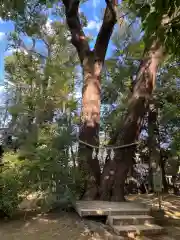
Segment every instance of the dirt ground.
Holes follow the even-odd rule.
[[[0,240],[52,240],[101,240],[105,239],[93,232],[88,226],[87,221],[82,220],[75,212],[63,212],[58,209],[55,213],[41,214],[33,213],[25,215],[24,214],[12,220],[0,222]],[[176,240],[180,240],[180,198],[172,195],[164,195],[162,198],[162,203],[163,215],[159,215],[154,213],[154,215],[158,224],[164,227],[169,237]],[[134,201],[143,202],[156,209],[158,205],[158,198],[153,195],[133,195],[128,197],[129,200]],[[164,239],[160,237],[159,239],[157,237],[154,240]]]
[[[76,213],[58,212],[60,213],[50,213],[45,215],[39,214],[32,216],[27,216],[25,220],[23,216],[21,219],[8,221],[9,222],[0,222],[0,239],[5,240],[52,240],[50,239],[57,240],[91,240],[96,239],[100,240],[101,238],[97,236],[95,239],[91,233],[91,232],[82,220],[78,217]]]

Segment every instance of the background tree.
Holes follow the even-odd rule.
[[[49,26],[51,31],[43,30],[47,25],[42,25],[36,35],[40,34],[42,40],[45,44],[42,53],[36,47],[37,41],[33,39],[33,43],[30,48],[20,39],[20,35],[16,34],[15,41],[17,48],[13,49],[13,55],[6,58],[6,80],[11,86],[11,92],[6,96],[10,103],[8,110],[11,117],[7,130],[5,134],[9,136],[15,136],[17,139],[17,146],[18,150],[15,155],[12,151],[13,145],[8,145],[6,149],[6,153],[3,160],[4,164],[0,180],[3,187],[1,194],[0,208],[11,214],[21,199],[21,195],[27,194],[34,191],[44,192],[47,197],[48,201],[53,202],[51,198],[54,184],[56,185],[55,193],[60,195],[60,202],[67,202],[73,193],[79,192],[78,187],[81,180],[81,176],[78,172],[74,158],[76,149],[74,145],[77,140],[75,135],[77,120],[76,114],[77,106],[77,101],[74,96],[75,90],[74,84],[76,76],[76,69],[77,57],[73,47],[67,39],[68,33],[66,26],[63,23],[55,22]],[[15,189],[12,191],[7,191],[7,189]],[[10,177],[15,179],[10,182]]]

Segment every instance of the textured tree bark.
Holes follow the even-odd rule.
[[[163,155],[160,155],[160,164],[162,172],[162,177],[163,189],[164,193],[168,193],[168,189],[169,191],[168,186],[168,185],[166,177],[165,166],[165,161],[162,156]],[[159,153],[161,154],[161,152]]]
[[[149,169],[150,167],[149,176],[149,185],[150,191],[153,191],[153,174],[156,170],[160,160],[160,153],[158,150],[159,147],[158,142],[158,135],[157,116],[157,110],[153,100],[149,106],[148,119],[148,139],[149,157]]]
[[[163,189],[164,193],[168,193],[169,187],[168,188],[168,183],[166,178],[166,174],[165,165],[167,160],[166,153],[164,157],[163,150],[161,147],[160,140],[161,142],[160,137],[160,133],[159,124],[158,126],[158,137],[159,141],[160,157],[160,165],[162,172],[162,177]]]
[[[80,132],[79,137],[82,141],[92,145],[99,146],[99,132],[100,110],[100,93],[101,83],[100,78],[103,65],[109,41],[113,31],[114,26],[116,22],[116,13],[115,8],[118,0],[111,0],[113,1],[106,0],[106,9],[104,15],[103,22],[96,40],[95,46],[93,51],[91,51],[89,46],[88,41],[83,31],[79,17],[78,9],[79,9],[80,0],[62,0],[65,7],[65,11],[67,23],[72,37],[72,43],[75,47],[77,51],[83,71],[84,83],[82,94],[82,108],[81,117]],[[92,159],[92,150],[94,149],[88,147],[84,144],[80,143],[79,146],[79,165],[82,172],[85,178],[85,192],[83,196],[83,199],[91,200],[96,198],[98,194],[98,187],[100,180],[100,168],[99,164],[98,159]]]
[[[79,137],[80,140],[87,143],[95,146],[99,146],[99,132],[100,110],[100,89],[101,85],[100,78],[102,67],[100,63],[96,62],[94,52],[90,52],[90,53],[86,61],[84,61],[84,68],[83,66],[84,74],[84,84],[82,94],[82,102],[81,119],[81,123]],[[82,172],[85,178],[86,186],[86,190],[83,199],[96,199],[98,192],[98,187],[100,180],[100,168],[99,163],[97,158],[92,159],[92,151],[93,149],[85,145],[80,143],[79,148],[79,165]]]
[[[163,190],[164,192],[168,192],[168,187],[165,174],[165,162],[164,164],[165,159],[163,157],[160,140],[160,135],[158,121],[158,112],[154,103],[153,104],[154,101],[153,100],[149,107],[148,124],[148,132],[149,138],[148,142],[149,150],[149,163],[151,171],[149,176],[151,181],[151,188],[153,191],[153,172],[156,172],[158,165],[161,169],[162,173],[162,178]]]
[[[139,136],[144,116],[148,109],[149,101],[151,99],[151,95],[154,88],[155,84],[156,75],[158,67],[163,55],[163,49],[161,45],[156,41],[154,41],[151,46],[144,54],[144,58],[141,63],[135,82],[133,89],[132,94],[129,100],[128,105],[127,113],[124,119],[122,126],[122,130],[118,138],[117,145],[129,144],[137,140]],[[124,201],[124,183],[128,172],[133,163],[133,159],[135,151],[135,147],[131,147],[123,150],[116,151],[115,164],[115,169],[113,173],[114,177],[112,188],[112,192],[111,199],[114,201]],[[107,171],[102,175],[101,184],[101,195],[103,199],[103,193],[107,190],[104,186],[109,184],[104,184],[104,183],[110,174],[111,168],[109,167]]]

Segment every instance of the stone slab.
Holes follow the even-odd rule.
[[[135,225],[119,226],[112,226],[113,229],[115,233],[121,236],[126,236],[126,237],[134,235],[151,235],[158,234],[162,233],[163,229],[163,228],[157,225],[151,224],[147,225]]]
[[[162,235],[157,235],[159,236],[154,236],[148,237],[150,236],[146,237],[148,236],[144,236],[136,240],[178,240],[176,239],[168,236]]]
[[[149,208],[148,208],[141,204],[129,202],[117,202],[97,201],[77,201],[75,204],[75,209],[77,212],[81,217],[88,216],[99,216],[118,215],[148,215],[149,213]]]
[[[112,226],[113,225],[136,225],[149,224],[153,224],[154,220],[154,218],[148,215],[119,215],[121,216],[115,215],[117,216],[108,216],[107,223],[108,224]]]

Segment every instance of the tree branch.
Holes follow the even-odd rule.
[[[88,42],[86,37],[83,31],[82,26],[80,22],[78,10],[79,8],[80,0],[62,0],[63,3],[65,7],[66,20],[70,31],[71,33],[72,40],[71,40],[73,45],[74,45],[77,50],[81,64],[82,64],[85,57],[90,50]]]
[[[31,49],[28,49],[26,45],[25,44],[22,39],[19,39],[18,44],[19,47],[24,50],[28,53],[30,54],[34,54],[42,58],[45,58],[46,56],[36,51],[35,47],[36,43],[36,41],[33,37],[32,40],[33,44]]]
[[[96,54],[97,59],[103,62],[106,54],[107,49],[113,30],[114,26],[117,21],[116,12],[117,12],[116,9],[118,2],[118,0],[106,0],[106,4],[107,4],[103,20],[103,22],[98,35],[97,38],[94,50]]]

